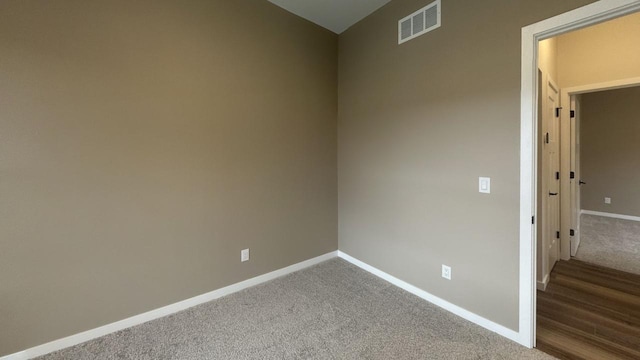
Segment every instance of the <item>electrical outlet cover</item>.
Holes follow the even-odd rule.
[[[245,249],[241,251],[241,262],[244,262],[249,260],[249,249]]]

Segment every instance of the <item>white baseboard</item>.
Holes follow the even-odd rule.
[[[580,230],[578,229],[575,236],[571,239],[571,257],[572,257],[576,256],[581,242]]]
[[[547,286],[549,282],[549,274],[545,275],[543,280],[541,281],[537,281],[537,290],[545,291]]]
[[[338,251],[338,257],[339,257],[401,288],[419,297],[444,309],[482,327],[523,345],[528,346],[522,342],[522,338],[519,333],[487,319],[442,299],[416,287],[376,268],[350,256],[342,251]]]
[[[627,215],[611,213],[594,211],[588,210],[581,210],[580,213],[582,214],[599,216],[613,218],[628,220],[635,221],[640,221],[640,217],[636,216]]]
[[[463,318],[498,334],[514,341],[522,344],[519,333],[444,300],[375,268],[340,251],[335,251],[262,275],[198,296],[135,316],[38,346],[16,353],[0,357],[0,360],[25,360],[40,356],[88,341],[118,331],[172,314],[219,298],[236,292],[312,266],[337,256],[423,299]]]
[[[199,305],[242,290],[277,278],[300,270],[333,258],[337,257],[338,251],[334,251],[260,276],[259,276],[201,295],[138,315],[77,334],[60,339],[19,352],[1,357],[0,360],[25,360],[40,356],[72,346],[118,331],[153,320]]]

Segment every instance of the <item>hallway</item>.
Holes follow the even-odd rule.
[[[553,271],[546,291],[538,291],[537,304],[537,348],[561,359],[640,359],[640,276],[594,265],[577,260],[559,261]]]

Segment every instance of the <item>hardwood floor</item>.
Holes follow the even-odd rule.
[[[631,274],[590,264],[576,260],[558,262],[551,274],[549,285],[545,292],[537,291],[537,348],[560,359],[640,359],[640,275]]]

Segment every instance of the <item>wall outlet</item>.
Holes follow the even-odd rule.
[[[442,277],[446,279],[451,280],[451,267],[448,266],[443,264],[442,267]]]
[[[607,197],[604,198],[604,203],[607,204],[611,204],[611,198]]]
[[[241,262],[245,262],[249,260],[250,255],[249,253],[249,249],[243,249],[245,250],[241,250]]]

